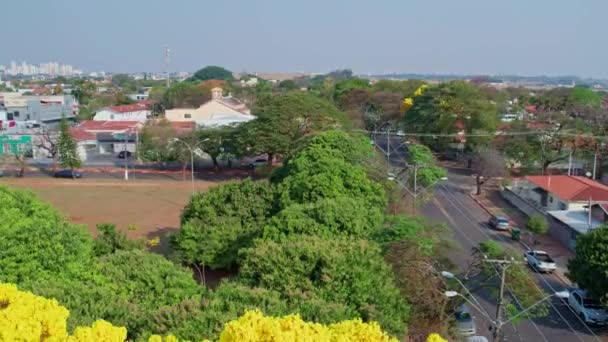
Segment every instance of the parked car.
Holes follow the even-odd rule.
[[[251,169],[254,169],[259,166],[266,165],[267,165],[268,161],[267,159],[257,159],[250,163],[249,163],[248,167]]]
[[[489,226],[497,230],[508,230],[510,225],[509,220],[507,217],[501,216],[492,216],[492,217],[489,222]]]
[[[603,325],[608,324],[608,309],[598,301],[588,298],[585,290],[576,288],[569,290],[570,295],[568,299],[568,303],[572,308],[580,317],[585,323],[599,325]]]
[[[122,150],[124,151],[120,151],[117,156],[120,159],[125,159],[125,157],[128,158],[132,156],[132,153],[130,151],[126,151]]]
[[[4,175],[4,170],[0,170],[0,177],[3,177]]]
[[[523,255],[526,259],[529,266],[533,269],[540,272],[553,273],[556,269],[556,264],[552,258],[544,251],[534,250],[530,250],[532,251],[528,251]]]
[[[54,177],[57,178],[81,178],[82,176],[82,174],[78,171],[74,170],[72,175],[72,170],[68,169],[64,170],[62,170],[55,172]]]
[[[455,312],[456,328],[459,334],[465,336],[470,336],[476,334],[476,325],[470,313],[469,307],[465,303],[456,308]]]

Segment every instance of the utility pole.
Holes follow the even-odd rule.
[[[417,174],[418,164],[415,164],[414,167],[414,180],[413,199],[413,211],[414,215],[416,215],[417,189]]]
[[[509,321],[504,321],[502,318],[504,302],[504,293],[506,278],[506,272],[508,268],[514,264],[522,264],[524,261],[518,261],[512,258],[509,260],[486,259],[482,261],[485,262],[498,265],[501,267],[501,274],[499,295],[497,303],[496,314],[496,318],[494,323],[493,336],[493,342],[502,342],[502,326]]]
[[[164,58],[165,63],[166,83],[166,87],[169,88],[170,84],[170,74],[169,70],[170,58],[170,48],[167,46],[165,46],[165,54]]]
[[[592,175],[592,179],[595,180],[596,178],[596,170],[597,156],[597,152],[595,152],[594,155],[593,170]]]
[[[390,128],[391,127],[387,128],[387,169],[390,170]]]
[[[128,172],[128,155],[127,157],[128,151],[127,147],[128,139],[128,130],[125,130],[124,136],[125,136],[124,146],[123,149],[125,164],[124,163],[125,168],[125,172],[124,175],[125,181],[128,181],[129,177]]]

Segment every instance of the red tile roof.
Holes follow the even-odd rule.
[[[77,127],[78,128],[89,131],[116,131],[128,129],[138,128],[142,125],[137,121],[103,121],[87,120],[80,123]]]
[[[113,106],[109,107],[109,110],[119,113],[135,112],[138,111],[146,110],[150,107],[145,103],[135,103],[137,104],[125,105]]]
[[[78,141],[92,140],[96,140],[96,134],[92,132],[87,131],[83,129],[75,127],[76,128],[70,128],[70,131],[74,139]]]
[[[608,201],[608,186],[602,184],[581,176],[554,175],[556,176],[527,176],[526,178],[531,182],[550,193],[554,193],[562,199],[570,201],[587,201],[590,199],[596,201]]]

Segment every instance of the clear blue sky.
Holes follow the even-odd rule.
[[[168,44],[172,50],[172,71],[192,71],[209,64],[222,65],[234,71],[294,71],[321,72],[339,68],[352,68],[356,73],[385,72],[550,75],[575,75],[608,78],[608,0],[302,0],[215,0],[64,0],[12,1],[2,4],[3,37],[0,52],[0,65],[14,60],[35,63],[50,61],[69,63],[87,70],[124,71],[163,71],[163,45]]]

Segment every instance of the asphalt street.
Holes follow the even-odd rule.
[[[505,234],[489,229],[486,224],[490,217],[470,196],[474,186],[473,179],[469,176],[450,171],[447,183],[436,186],[434,198],[420,209],[420,213],[432,222],[445,223],[456,244],[455,248],[449,253],[451,260],[463,271],[467,269],[468,265],[472,262],[471,249],[482,241],[493,239],[517,249],[521,248],[519,244],[513,241]],[[521,322],[515,325],[504,326],[505,340],[510,341],[606,341],[606,331],[595,327],[588,327],[575,315],[567,304],[554,296],[550,301],[550,313],[547,317]],[[539,274],[531,272],[538,284],[547,294],[562,290],[568,285],[555,275]],[[496,307],[495,299],[485,293],[473,293],[490,317],[495,317]],[[490,337],[489,324],[480,312],[475,315],[479,334]],[[463,289],[454,289],[464,293]]]

